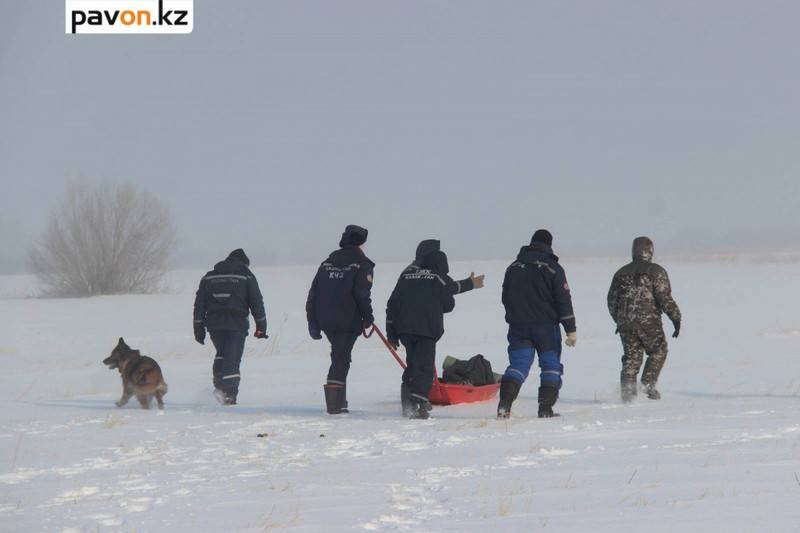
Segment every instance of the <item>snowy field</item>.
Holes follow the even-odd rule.
[[[536,419],[537,380],[527,382],[508,422],[494,420],[495,402],[435,409],[429,421],[409,421],[399,417],[400,369],[376,338],[357,342],[349,383],[350,416],[330,417],[323,412],[322,385],[328,364],[327,345],[308,339],[304,315],[305,294],[315,267],[255,269],[267,302],[270,340],[247,340],[239,406],[219,407],[211,397],[211,348],[193,342],[191,306],[200,272],[173,272],[169,294],[56,300],[26,298],[34,289],[28,277],[0,277],[0,384],[6,399],[0,415],[0,531],[508,531],[623,532],[700,531],[771,532],[800,530],[800,287],[800,262],[750,259],[705,261],[664,260],[685,319],[681,338],[673,342],[661,382],[662,401],[621,405],[617,396],[621,350],[605,308],[605,293],[619,261],[574,261],[562,258],[572,286],[579,333],[578,348],[564,352],[565,373],[559,419]],[[504,262],[454,263],[453,277],[486,270],[487,288],[457,297],[456,311],[448,317],[437,357],[485,354],[499,372],[505,368],[505,329],[499,295]],[[170,388],[164,412],[113,407],[121,391],[119,375],[100,364],[120,336],[160,362]],[[382,325],[386,300],[402,265],[378,265],[373,300]]]

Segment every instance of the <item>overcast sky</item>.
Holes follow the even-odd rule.
[[[800,3],[793,1],[551,1],[328,1],[196,0],[194,33],[182,36],[64,35],[64,0],[34,1],[0,0],[0,270],[23,266],[26,246],[41,230],[68,177],[135,181],[158,195],[174,209],[179,235],[178,264],[204,266],[242,245],[255,263],[319,261],[334,248],[345,223],[369,227],[368,253],[376,259],[411,258],[418,240],[437,236],[453,258],[512,258],[537,227],[551,228],[560,255],[626,255],[632,237],[649,234],[661,251],[799,248],[800,221]]]

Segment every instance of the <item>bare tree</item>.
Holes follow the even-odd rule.
[[[37,276],[46,294],[54,296],[88,296],[104,294],[149,293],[157,291],[168,266],[175,243],[175,227],[169,209],[152,194],[141,188],[128,184],[72,182],[67,185],[65,197],[50,216],[48,227],[41,241],[29,249],[29,264],[33,273]]]

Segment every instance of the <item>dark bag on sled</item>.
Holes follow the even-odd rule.
[[[444,383],[463,384],[477,386],[481,386],[496,383],[496,377],[492,370],[491,363],[479,354],[466,361],[454,359],[450,357],[446,358],[444,365],[443,379]]]

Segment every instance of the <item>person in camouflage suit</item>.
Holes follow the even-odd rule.
[[[632,253],[633,261],[621,268],[614,276],[607,298],[609,312],[617,327],[623,346],[624,354],[622,358],[621,391],[623,402],[631,402],[637,395],[637,377],[643,361],[644,352],[648,354],[641,380],[648,398],[656,400],[661,398],[656,385],[667,356],[668,346],[661,320],[662,313],[666,314],[674,325],[673,338],[678,338],[681,326],[681,314],[678,306],[672,297],[669,279],[666,270],[652,261],[654,250],[653,241],[647,237],[638,237],[633,242]]]

